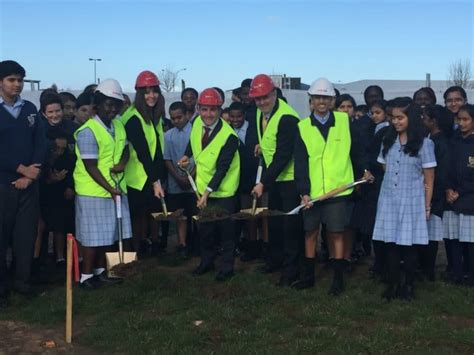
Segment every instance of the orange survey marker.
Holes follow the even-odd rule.
[[[73,271],[75,283],[79,281],[79,269],[78,248],[76,240],[72,234],[67,234],[67,260],[66,283],[66,343],[71,343],[72,339],[72,308],[73,304],[72,293],[72,283]]]

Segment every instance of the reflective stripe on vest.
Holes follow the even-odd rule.
[[[103,125],[94,118],[89,118],[82,126],[78,128],[74,134],[76,141],[78,133],[85,129],[89,128],[94,135],[97,142],[98,148],[97,168],[110,185],[115,188],[115,184],[110,175],[110,169],[120,161],[125,147],[126,135],[123,125],[117,120],[113,120],[115,138],[109,133]],[[77,143],[75,149],[77,157],[75,168],[73,174],[75,189],[78,195],[96,197],[111,198],[111,194],[107,191],[94,180],[87,171],[81,157]],[[126,185],[123,180],[120,186],[122,192],[126,193]]]
[[[340,112],[333,112],[335,120],[335,125],[329,129],[327,140],[325,140],[316,126],[312,125],[310,116],[299,122],[298,126],[300,135],[306,147],[308,155],[308,163],[310,186],[310,197],[314,199],[342,185],[350,183],[354,181],[353,169],[350,157],[351,139],[348,114]],[[336,196],[341,196],[350,195],[354,189],[349,189]]]
[[[155,158],[157,141],[156,140],[156,134],[158,134],[162,154],[164,150],[164,135],[162,123],[162,119],[160,118],[155,126],[147,123],[137,109],[132,105],[125,111],[120,120],[124,127],[131,117],[136,116],[141,124],[149,150],[152,162]],[[142,190],[147,179],[147,175],[143,166],[143,165],[138,158],[136,151],[133,146],[133,144],[129,142],[130,157],[125,168],[125,180],[128,186],[141,191]],[[157,133],[154,132],[156,128]]]
[[[259,143],[265,163],[267,167],[272,163],[274,154],[276,153],[278,126],[282,116],[289,115],[299,118],[298,113],[290,106],[282,100],[278,98],[278,110],[271,116],[262,137],[260,123],[260,119],[262,112],[257,107],[256,116],[257,134]],[[294,180],[294,159],[292,158],[288,164],[279,175],[275,181],[290,181]]]
[[[197,117],[193,124],[190,137],[190,142],[196,166],[196,183],[198,192],[202,195],[216,172],[216,163],[221,150],[231,135],[237,136],[235,132],[231,126],[221,119],[222,126],[219,131],[202,151],[201,141],[203,128],[203,123],[200,117]],[[234,196],[238,188],[240,176],[240,160],[238,151],[236,151],[230,166],[225,176],[221,182],[217,190],[210,193],[210,197],[217,198],[221,198]]]

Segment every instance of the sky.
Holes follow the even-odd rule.
[[[14,59],[25,67],[28,79],[41,80],[42,89],[54,83],[61,89],[81,89],[94,81],[94,65],[88,58],[102,58],[97,64],[97,75],[100,79],[116,78],[126,91],[132,90],[136,76],[143,70],[152,70],[159,76],[163,68],[175,70],[187,68],[178,75],[187,85],[200,90],[213,85],[227,90],[237,87],[243,79],[262,73],[301,77],[303,82],[310,83],[321,75],[336,83],[366,79],[425,79],[425,73],[431,73],[431,80],[447,80],[449,64],[460,58],[474,60],[474,1],[432,1],[424,0],[402,1],[263,1],[231,0],[209,1],[132,1],[110,0],[98,1],[0,0],[0,60]]]

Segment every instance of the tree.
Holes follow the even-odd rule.
[[[470,79],[472,74],[471,67],[471,63],[469,59],[456,59],[449,67],[449,81],[451,85],[460,86],[464,88],[468,88]]]
[[[162,69],[161,74],[161,79],[160,77],[161,85],[162,89],[166,92],[169,92],[174,91],[175,83],[176,85],[177,76],[177,72],[169,68],[165,68],[167,69]]]

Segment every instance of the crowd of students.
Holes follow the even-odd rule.
[[[417,272],[433,282],[439,241],[444,241],[447,259],[446,281],[474,286],[474,106],[467,103],[466,91],[458,86],[449,87],[444,94],[444,106],[436,104],[436,95],[430,87],[421,88],[412,97],[401,97],[386,101],[381,87],[369,86],[364,93],[365,105],[358,105],[350,95],[338,93],[326,78],[315,80],[308,91],[311,116],[301,119],[269,77],[263,74],[242,81],[241,87],[232,91],[232,104],[224,109],[225,93],[219,88],[207,88],[199,94],[194,88],[183,89],[180,101],[172,102],[167,113],[158,77],[151,71],[143,71],[137,76],[133,103],[123,92],[119,83],[111,78],[87,87],[77,98],[69,93],[46,89],[41,93],[39,113],[33,104],[21,98],[25,69],[15,61],[0,61],[0,306],[6,307],[10,290],[29,296],[35,294],[31,284],[45,276],[44,261],[49,252],[51,234],[57,275],[65,275],[65,235],[72,232],[80,243],[81,265],[80,287],[89,290],[122,282],[120,278],[107,276],[105,252],[115,250],[117,238],[116,208],[120,207],[126,249],[137,251],[139,259],[166,254],[169,222],[155,222],[150,213],[161,211],[164,201],[171,212],[182,208],[187,218],[176,222],[177,256],[184,258],[199,256],[201,261],[192,275],[199,276],[217,268],[216,280],[223,282],[234,276],[234,262],[236,255],[245,262],[261,258],[265,263],[259,270],[264,273],[282,273],[277,286],[304,289],[315,286],[315,264],[317,256],[333,270],[333,279],[328,294],[336,296],[344,291],[344,274],[351,270],[358,258],[374,254],[371,276],[387,284],[381,297],[412,300]],[[303,204],[303,213],[292,215],[277,214],[263,219],[238,222],[229,216],[252,205],[253,196],[271,211],[287,212]],[[211,223],[197,223],[191,218],[203,209],[224,209],[228,217]],[[348,186],[333,197],[320,199],[327,193],[342,186]],[[353,188],[349,185],[362,177],[367,183]],[[193,191],[188,174],[194,177],[197,191]]]

